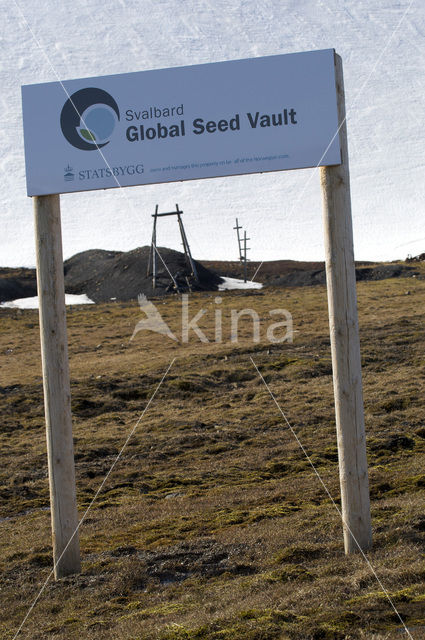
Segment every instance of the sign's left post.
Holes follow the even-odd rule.
[[[72,427],[70,381],[68,355],[61,224],[59,195],[34,196],[35,229],[41,348],[46,427],[53,548],[54,572],[56,579],[81,571],[79,542]]]

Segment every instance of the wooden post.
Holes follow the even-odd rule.
[[[34,196],[35,229],[40,328],[47,444],[54,565],[55,579],[81,571],[80,560],[73,446],[71,408],[64,284],[59,195]]]
[[[335,54],[336,80],[339,124],[343,123],[339,132],[342,160],[342,165],[321,167],[321,181],[325,235],[326,270],[336,418],[344,540],[346,554],[369,549],[372,541],[368,476],[366,453],[360,350],[357,307],[348,157],[342,62],[339,56]]]

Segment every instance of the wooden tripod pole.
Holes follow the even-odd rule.
[[[34,196],[35,230],[41,347],[46,427],[53,548],[55,579],[80,572],[80,560],[74,462],[71,410],[70,380],[69,373],[64,283],[59,195]]]
[[[358,323],[350,189],[342,62],[339,56],[335,54],[337,98],[342,161],[341,165],[321,167],[321,181],[325,235],[326,268],[336,419],[345,553],[350,553],[367,550],[372,544],[371,523],[365,436],[359,333]]]

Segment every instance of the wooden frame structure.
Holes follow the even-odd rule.
[[[157,255],[159,256],[157,245],[157,219],[160,217],[173,216],[177,216],[182,242],[184,253],[191,270],[191,274],[197,283],[199,280],[197,270],[191,252],[181,216],[184,212],[178,208],[180,207],[176,203],[176,211],[160,213],[158,213],[158,205],[156,205],[155,212],[152,216],[154,218],[153,229],[147,268],[147,276],[152,275],[152,287],[154,291],[156,287],[157,267]],[[179,287],[177,282],[173,275],[169,272],[171,278],[177,292],[179,292]]]
[[[323,208],[327,283],[340,481],[345,552],[366,551],[372,543],[364,419],[353,241],[342,63],[341,58],[335,54],[335,68],[341,150],[342,160],[340,165],[320,167]],[[38,291],[40,304],[40,325],[50,490],[55,578],[80,571],[80,562],[71,414],[70,391],[60,216],[60,195],[34,196],[35,227],[36,231]],[[175,212],[154,215],[177,215],[181,224],[179,206]],[[154,223],[152,247],[156,247],[156,224]]]

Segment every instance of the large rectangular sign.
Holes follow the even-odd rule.
[[[335,78],[334,49],[132,73],[22,86],[27,189],[30,196],[244,174],[341,164],[340,153]]]

